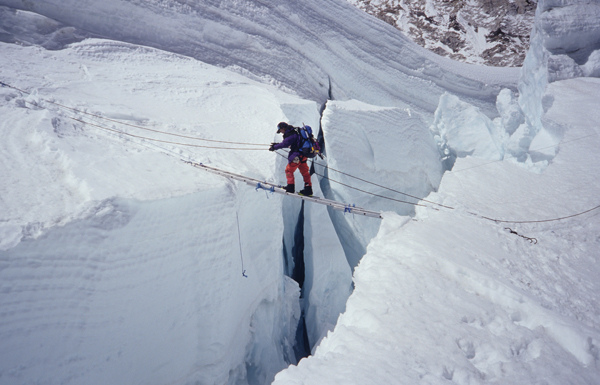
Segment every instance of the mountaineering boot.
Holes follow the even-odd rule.
[[[287,184],[285,188],[285,191],[289,193],[294,193],[295,191],[295,184]]]
[[[310,185],[305,184],[305,185],[304,189],[299,192],[299,195],[307,196],[311,196],[313,195],[312,186]]]

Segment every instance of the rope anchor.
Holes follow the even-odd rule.
[[[275,186],[267,187],[258,182],[256,186],[255,191],[257,191],[260,189],[267,191],[265,193],[267,197],[268,200],[269,196],[267,193],[270,192],[272,195],[275,191]]]
[[[240,255],[241,262],[242,276],[246,278],[248,278],[247,274],[246,276],[246,271],[244,268],[243,252],[242,250],[241,239],[239,223],[239,217],[237,211],[236,212],[236,219],[238,235],[238,239]]]
[[[344,213],[352,213],[353,208],[357,207],[354,205],[356,204],[349,204],[347,205],[346,205],[344,209]]]
[[[514,234],[520,237],[525,239],[531,243],[532,244],[537,244],[538,242],[539,241],[535,238],[522,235],[508,227],[503,228],[509,232],[509,233]]]

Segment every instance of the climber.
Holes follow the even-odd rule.
[[[297,128],[281,121],[277,126],[277,133],[283,134],[283,141],[280,143],[272,143],[268,151],[273,151],[284,148],[291,148],[288,157],[288,164],[285,169],[285,172],[287,180],[286,192],[291,193],[295,193],[295,184],[294,173],[296,169],[299,169],[304,181],[304,189],[298,192],[300,195],[309,196],[313,195],[311,179],[307,162],[308,158],[306,156],[302,155],[299,149],[304,141]]]

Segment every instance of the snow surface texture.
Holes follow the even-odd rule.
[[[195,58],[210,64],[237,69],[246,74],[268,79],[306,98],[323,103],[330,97],[336,99],[358,99],[372,104],[397,106],[400,101],[431,112],[436,108],[438,96],[446,90],[461,94],[481,107],[492,104],[500,87],[514,84],[519,70],[485,69],[443,59],[411,42],[394,28],[368,15],[343,1],[316,1],[260,2],[247,0],[229,1],[214,0],[177,2],[161,0],[144,1],[108,0],[99,5],[96,0],[47,0],[41,3],[22,0],[1,0],[0,5],[35,12],[81,31],[92,33],[111,39],[150,46]],[[18,35],[18,27],[14,27],[8,34]],[[480,87],[483,80],[488,87]]]
[[[394,29],[368,17],[341,1],[307,1],[273,5],[256,2],[156,2],[2,1],[2,13],[0,80],[28,91],[0,88],[3,140],[0,151],[0,384],[193,384],[337,383],[503,383],[593,384],[599,377],[598,257],[600,249],[598,210],[565,221],[534,224],[497,224],[474,213],[512,221],[562,217],[597,206],[598,99],[599,81],[592,79],[529,83],[531,92],[516,95],[516,71],[470,66],[439,58],[408,42]],[[202,172],[180,161],[190,159],[247,176],[283,183],[284,157],[265,151],[280,120],[322,128],[327,158],[315,165],[314,194],[386,211],[384,220],[361,218],[260,191]],[[380,186],[428,199],[420,202]],[[306,350],[315,354],[294,366]],[[351,185],[378,195],[360,194]]]
[[[260,177],[276,173],[273,158],[267,151],[229,151],[225,158],[222,150],[153,144],[72,120],[90,118],[3,87],[3,97],[2,206],[2,342],[0,383],[164,383],[195,380],[204,383],[244,382],[249,376],[262,383],[294,359],[293,340],[283,343],[295,331],[299,316],[298,285],[282,274],[281,242],[283,228],[280,199],[268,201],[251,189],[238,187],[211,175],[204,175],[178,160],[191,156],[205,162],[221,158],[218,165]],[[273,136],[272,130],[259,129],[264,122],[284,119],[280,104],[306,112],[316,106],[240,76],[182,57],[129,44],[92,40],[52,53],[36,47],[3,46],[3,76],[25,85],[40,84],[40,93],[79,109],[128,122],[198,137],[269,143]],[[119,130],[125,127],[97,119],[90,122]],[[265,227],[271,235],[258,243]],[[239,216],[240,234],[232,230]],[[163,135],[160,139],[177,140]]]
[[[336,383],[369,384],[533,384],[597,384],[600,377],[599,271],[600,240],[598,231],[600,223],[598,210],[566,221],[527,224],[495,223],[469,213],[483,213],[492,218],[518,221],[557,218],[598,205],[597,194],[599,183],[596,171],[600,165],[594,153],[600,143],[597,108],[589,115],[581,113],[593,105],[600,94],[600,82],[596,79],[578,79],[551,84],[548,93],[556,99],[547,116],[569,127],[556,158],[543,174],[536,175],[505,162],[483,162],[474,157],[459,159],[453,171],[444,174],[439,191],[427,197],[451,206],[454,210],[417,209],[417,216],[411,221],[394,213],[386,214],[378,234],[369,245],[354,275],[356,288],[334,331],[321,344],[315,354],[276,376],[275,384],[332,384]]]

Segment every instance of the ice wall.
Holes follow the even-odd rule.
[[[303,291],[303,308],[306,324],[308,340],[312,354],[324,337],[334,329],[340,314],[344,312],[347,300],[353,291],[352,271],[347,260],[342,243],[332,222],[327,208],[320,205],[304,205],[304,218],[305,222],[304,235],[305,277]],[[317,182],[313,186],[315,194],[319,196],[323,195]]]
[[[256,215],[260,204],[252,190],[236,192],[225,183],[217,188],[181,197],[145,202],[123,199],[106,200],[91,217],[50,230],[36,240],[30,239],[1,254],[0,280],[2,284],[0,338],[3,342],[0,352],[0,383],[31,383],[57,384],[70,383],[102,384],[113,383],[169,383],[176,379],[189,383],[217,384],[232,383],[264,383],[288,364],[283,358],[290,356],[296,325],[292,320],[299,318],[298,288],[281,274],[282,268],[280,237],[264,237],[261,229],[267,226],[281,236],[281,215],[277,210]],[[240,219],[240,237],[229,229],[238,214]],[[248,278],[241,276],[243,262]],[[245,251],[240,255],[239,242]]]
[[[284,198],[282,212],[284,220],[284,267],[286,275],[295,279],[301,287],[300,302],[302,317],[299,328],[305,328],[297,333],[297,352],[302,351],[303,357],[311,352],[335,325],[339,314],[344,311],[346,302],[352,291],[352,271],[346,257],[345,249],[325,206],[303,203],[299,199]],[[316,133],[320,124],[320,117],[317,103],[283,103],[281,108],[290,123],[296,126],[307,124],[314,128]],[[286,184],[284,170],[287,163],[287,151],[278,151],[276,179],[282,184]],[[324,196],[319,185],[320,175],[312,174],[314,196]],[[295,177],[296,191],[300,190],[305,182],[297,171]],[[280,141],[282,136],[276,135],[275,140]],[[318,158],[314,160],[325,163],[325,161]]]
[[[437,188],[443,171],[436,145],[430,131],[422,129],[425,118],[407,106],[394,108],[372,105],[355,100],[347,101],[329,101],[323,114],[322,124],[327,162],[316,159],[316,170],[319,175],[327,177],[321,179],[321,188],[327,198],[366,208],[383,211],[390,210],[406,215],[414,213],[414,204],[418,202],[417,197],[424,197]],[[366,246],[379,229],[380,219],[357,217],[332,210],[330,214],[338,235],[342,242],[350,266],[353,270],[366,251]]]
[[[305,101],[240,75],[167,52],[108,40],[86,40],[62,50],[49,51],[40,47],[1,43],[2,81],[33,92],[26,94],[7,87],[0,88],[3,138],[0,153],[0,265],[0,383],[93,384],[120,383],[266,383],[287,364],[294,361],[294,338],[301,312],[298,284],[284,276],[282,241],[284,228],[281,199],[269,199],[245,185],[241,187],[181,162],[188,157],[259,178],[272,178],[276,169],[275,155],[266,150],[278,121],[285,118],[281,104],[299,104],[316,111],[314,102]],[[210,142],[196,141],[177,146],[150,141],[153,133],[132,126],[143,127],[195,138],[264,143],[264,151],[227,151]],[[99,115],[93,119],[85,114],[59,108],[49,100]],[[184,138],[162,135],[161,140],[186,142]],[[144,140],[98,127],[145,136]]]

